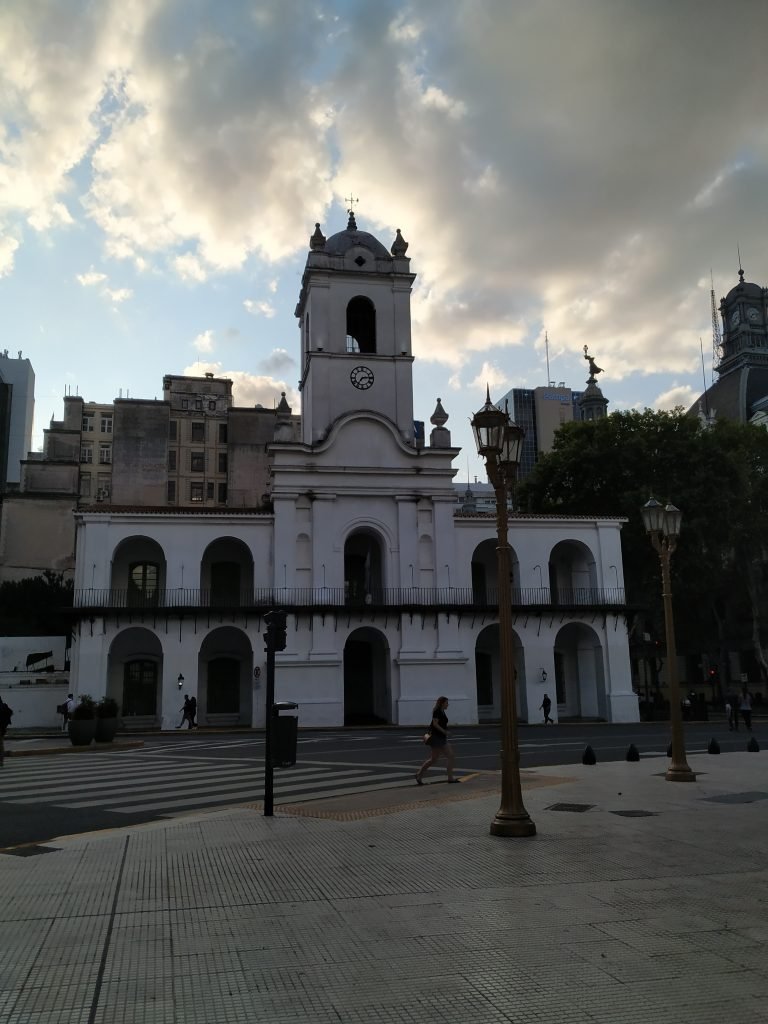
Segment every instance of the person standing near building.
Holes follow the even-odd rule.
[[[544,722],[545,726],[548,724],[555,724],[553,719],[550,716],[551,704],[551,700],[545,692],[540,708],[544,713]]]
[[[197,712],[197,701],[194,695],[189,699],[189,728],[197,728],[196,716]]]
[[[458,783],[458,779],[454,778],[453,772],[454,766],[454,755],[448,739],[448,720],[446,712],[449,702],[446,697],[440,696],[437,701],[432,712],[432,718],[427,742],[431,750],[431,754],[418,770],[415,777],[418,785],[423,785],[423,774],[443,756],[445,756],[447,764],[448,783]]]
[[[739,699],[739,713],[748,731],[752,731],[751,721],[752,719],[752,697],[745,685]]]
[[[4,737],[13,715],[12,709],[0,697],[0,767],[4,762]]]

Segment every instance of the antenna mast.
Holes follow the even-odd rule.
[[[550,386],[551,382],[550,370],[549,357],[548,334],[545,329],[545,352],[546,356],[547,376],[547,386]]]
[[[722,344],[718,313],[716,304],[712,270],[711,273],[711,290],[710,294],[711,298],[712,336],[712,356],[711,383],[714,383],[714,376],[715,368],[720,360]]]

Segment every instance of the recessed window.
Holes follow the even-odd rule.
[[[221,473],[227,473],[228,459],[227,453],[219,453],[218,458],[218,471]]]
[[[366,262],[365,258],[361,256],[359,256],[354,260],[355,264],[359,267],[362,267]]]
[[[111,445],[107,445],[101,444],[99,450],[99,464],[110,464],[112,460],[112,452]]]
[[[81,497],[90,497],[91,493],[91,482],[92,478],[90,473],[80,474],[80,481],[79,492]]]
[[[225,504],[227,500],[227,483],[218,483],[218,502],[221,504]]]
[[[205,452],[192,452],[190,456],[190,468],[192,472],[205,472]]]
[[[203,488],[204,486],[202,482],[194,482],[190,484],[190,501],[197,503],[203,501]]]
[[[113,420],[112,416],[108,416],[102,415],[100,422],[100,429],[102,433],[112,433],[113,429]]]
[[[214,483],[209,481],[206,485],[206,498],[210,500],[214,499]]]
[[[212,400],[208,402],[208,408],[211,412],[216,410],[216,402]]]
[[[205,439],[205,426],[204,422],[198,422],[196,421],[191,423],[191,440],[203,442]]]
[[[174,449],[168,451],[169,453],[168,466],[169,470],[176,470],[177,466],[177,451]]]
[[[202,410],[203,406],[203,404],[202,399],[196,399],[195,402],[195,409],[198,410]]]
[[[158,587],[159,569],[157,563],[132,563],[129,568],[129,595],[148,600],[156,599]]]
[[[169,439],[175,441],[177,440],[178,432],[178,421],[171,420],[169,424]]]
[[[94,416],[89,415],[87,416],[83,416],[82,421],[82,432],[94,432]]]
[[[167,498],[168,502],[175,502],[176,498],[176,482],[173,480],[169,480],[167,483]]]
[[[93,463],[93,446],[89,444],[81,446],[81,450],[80,459],[81,463]]]
[[[104,473],[97,473],[97,498],[103,501],[109,499],[111,494],[111,475]]]
[[[227,443],[228,436],[227,431],[227,424],[223,423],[219,423],[218,436],[219,443],[223,444]]]
[[[184,398],[181,401],[181,406],[182,410],[185,410],[189,408],[189,403],[188,399]]]

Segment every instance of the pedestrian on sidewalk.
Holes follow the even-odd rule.
[[[197,701],[194,695],[189,699],[189,708],[190,728],[197,728],[196,718],[197,710]]]
[[[185,694],[184,699],[184,704],[180,710],[182,713],[182,719],[177,729],[183,728],[185,722],[187,722],[190,729],[192,728],[191,705],[189,696]]]
[[[752,732],[752,697],[745,686],[742,691],[739,702],[739,711],[741,716],[748,731]]]
[[[12,709],[0,697],[0,767],[4,762],[4,737],[7,729],[10,724],[13,714]]]
[[[544,713],[544,722],[545,726],[548,724],[555,724],[553,719],[550,716],[551,704],[551,700],[545,692],[540,708]]]
[[[732,730],[738,731],[739,711],[739,701],[737,695],[733,692],[729,692],[726,701],[726,711],[728,715],[728,719],[729,731]]]
[[[431,751],[430,755],[418,770],[415,777],[418,785],[423,785],[423,776],[441,757],[445,757],[448,777],[448,783],[458,783],[458,779],[454,778],[454,754],[448,739],[448,721],[446,710],[449,704],[448,698],[440,696],[433,709],[431,723],[428,732],[429,737],[427,741]]]

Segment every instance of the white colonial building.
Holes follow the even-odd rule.
[[[200,724],[264,724],[264,612],[280,606],[288,612],[288,648],[277,656],[276,697],[298,701],[301,726],[374,723],[424,724],[438,694],[450,697],[452,721],[466,723],[498,718],[500,708],[496,582],[495,518],[465,505],[458,511],[453,481],[456,456],[438,398],[428,439],[414,422],[410,312],[413,275],[399,231],[390,252],[351,218],[346,230],[325,240],[318,227],[312,237],[296,313],[301,327],[301,431],[284,399],[276,411],[273,443],[269,446],[270,504],[261,508],[185,508],[107,505],[78,510],[72,679],[75,691],[116,697],[127,722],[174,726],[184,693],[197,695]],[[621,520],[511,515],[513,617],[520,717],[539,722],[543,693],[548,692],[559,715],[635,722],[639,709],[631,684],[620,543]]]

